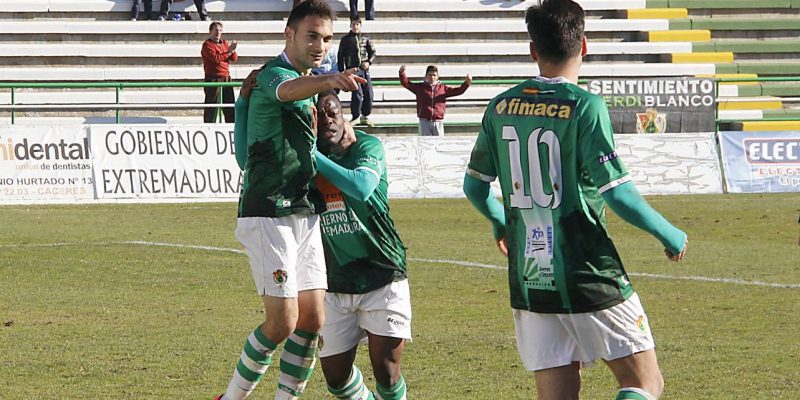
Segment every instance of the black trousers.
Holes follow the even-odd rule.
[[[149,20],[152,16],[152,0],[134,0],[131,11],[131,18],[135,19],[139,19],[139,14],[143,11],[145,15],[145,19]]]
[[[358,90],[352,92],[350,106],[353,119],[357,118],[361,115],[368,116],[371,114],[373,102],[373,89],[370,75],[368,71],[359,70],[357,75],[367,80],[367,82],[363,84],[359,84]]]
[[[375,17],[374,0],[364,0],[366,9],[365,12],[367,20],[374,20]],[[349,0],[350,10],[350,15],[351,19],[358,18],[358,0]]]
[[[205,104],[217,104],[218,102],[219,90],[222,89],[222,103],[233,104],[235,101],[233,89],[232,87],[204,87],[205,97]],[[219,108],[209,107],[204,108],[204,123],[215,123],[215,117]],[[232,107],[223,107],[222,110],[224,117],[225,123],[234,123],[235,119],[235,109]],[[228,77],[206,77],[204,82],[230,82],[232,78]]]
[[[193,0],[196,7],[198,11],[199,16],[201,20],[207,20],[208,16],[208,13],[204,3],[205,0]],[[160,16],[166,18],[167,18],[170,11],[170,6],[173,1],[171,0],[161,0],[160,11]]]

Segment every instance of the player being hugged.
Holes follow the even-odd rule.
[[[318,148],[317,159],[320,173],[314,181],[328,208],[322,216],[322,235],[328,274],[328,289],[325,299],[326,320],[321,331],[322,344],[319,355],[329,392],[341,400],[406,400],[406,384],[400,369],[405,340],[411,338],[411,311],[409,287],[406,277],[406,251],[389,214],[387,172],[383,145],[378,138],[353,129],[344,118],[340,101],[334,92],[320,94],[318,104]],[[367,389],[361,372],[354,362],[358,344],[365,336],[368,340],[369,356],[376,381],[376,395]]]
[[[586,54],[583,9],[571,0],[544,0],[526,11],[531,57],[538,63],[540,75],[512,88],[494,98],[487,107],[464,181],[464,191],[475,207],[491,221],[499,249],[508,256],[508,276],[519,353],[526,369],[534,371],[539,400],[579,399],[581,366],[603,358],[620,384],[616,399],[653,400],[661,395],[664,385],[654,349],[654,342],[646,314],[629,281],[617,251],[605,228],[604,207],[606,202],[622,219],[654,235],[664,246],[669,260],[682,260],[688,237],[652,209],[640,195],[615,150],[610,119],[603,99],[576,86],[582,56]],[[505,205],[493,198],[489,183],[498,177]]]

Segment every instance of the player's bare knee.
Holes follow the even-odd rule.
[[[281,318],[279,315],[274,318],[268,317],[266,321],[261,325],[262,333],[269,339],[275,343],[279,343],[286,339],[296,328],[296,322],[288,318]]]
[[[373,373],[377,383],[385,387],[391,387],[398,383],[401,376],[399,364],[395,363],[388,362],[378,367],[373,367]]]
[[[324,311],[320,310],[319,312],[311,312],[305,313],[301,312],[296,325],[297,328],[309,332],[319,332],[324,322]]]

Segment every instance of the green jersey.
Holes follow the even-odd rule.
[[[470,159],[468,174],[489,183],[498,177],[503,196],[506,218],[506,237],[509,254],[509,279],[512,307],[542,313],[577,313],[597,311],[616,305],[634,294],[617,251],[607,233],[605,226],[603,192],[631,180],[615,150],[610,119],[604,101],[562,78],[550,79],[539,77],[520,84],[494,98],[487,107],[479,134]]]
[[[257,78],[257,86],[253,88],[249,101],[247,124],[247,160],[239,206],[239,217],[280,217],[298,213],[316,213],[315,199],[309,199],[310,182],[316,173],[316,166],[313,151],[316,138],[312,132],[315,97],[297,101],[283,101],[278,97],[277,90],[282,83],[300,76],[284,54],[267,63]]]
[[[353,170],[363,169],[379,178],[378,186],[366,201],[359,201],[345,194],[321,175],[317,176],[315,182],[324,199],[327,209],[321,216],[321,227],[327,268],[328,292],[359,294],[375,290],[392,282],[406,278],[406,257],[405,248],[395,228],[394,223],[389,214],[388,197],[388,187],[384,149],[381,140],[356,130],[356,142],[342,155],[330,155],[330,159],[345,168]]]

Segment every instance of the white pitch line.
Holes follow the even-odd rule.
[[[0,248],[5,247],[56,247],[76,245],[94,245],[123,244],[149,246],[179,248],[213,251],[228,252],[238,254],[245,254],[243,250],[231,248],[197,245],[192,245],[173,243],[139,241],[114,241],[110,242],[80,243],[23,244],[0,245]],[[758,281],[749,281],[740,279],[724,278],[716,278],[699,276],[679,275],[667,275],[647,273],[640,273],[632,272],[627,275],[654,279],[669,280],[676,280],[715,283],[723,283],[741,285],[777,288],[800,289],[800,284],[790,284],[774,283]],[[458,260],[439,259],[408,258],[409,261],[443,264],[471,267],[496,270],[507,270],[507,267],[496,265],[471,262]]]

